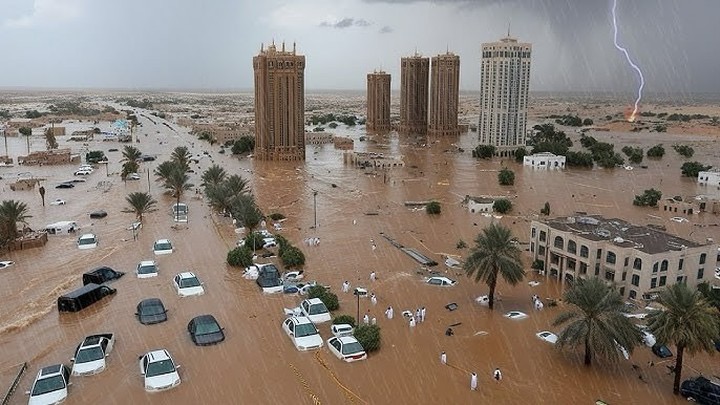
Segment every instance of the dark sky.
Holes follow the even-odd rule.
[[[393,88],[399,87],[399,58],[417,51],[428,56],[451,50],[461,56],[461,87],[465,90],[479,89],[480,43],[494,41],[506,35],[509,23],[512,36],[533,44],[532,90],[582,91],[630,91],[637,86],[637,75],[614,45],[611,12],[612,0],[353,0],[216,0],[203,2],[195,0],[1,0],[0,42],[3,46],[3,66],[0,87],[66,87],[235,89],[252,87],[251,57],[258,52],[261,42],[297,41],[297,51],[307,56],[306,85],[308,89],[364,89],[366,72],[381,68],[393,74]],[[617,0],[619,40],[644,74],[648,92],[720,92],[720,0]]]

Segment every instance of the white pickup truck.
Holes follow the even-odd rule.
[[[73,362],[72,373],[73,376],[93,375],[102,372],[106,367],[106,358],[111,352],[115,343],[114,338],[114,334],[108,333],[106,334],[99,334],[87,336],[77,348],[74,357],[70,360]]]

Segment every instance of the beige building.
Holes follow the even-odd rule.
[[[667,285],[682,282],[694,288],[700,283],[713,280],[718,245],[711,240],[704,244],[693,242],[647,226],[634,225],[620,219],[607,219],[600,216],[570,216],[531,222],[530,248],[532,259],[542,262],[546,277],[554,277],[570,284],[577,278],[600,277],[616,287],[621,295],[630,299],[638,299],[658,291]]]
[[[497,42],[482,44],[480,114],[478,133],[480,145],[492,145],[496,147],[496,154],[500,156],[509,156],[518,148],[525,145],[531,57],[532,46],[528,43],[520,43],[515,39],[510,37],[508,32],[508,37],[504,38]]]
[[[390,131],[390,106],[391,98],[390,94],[391,90],[391,75],[383,71],[377,71],[367,74],[367,108],[366,131],[371,132],[382,133]]]
[[[435,135],[455,135],[459,134],[458,118],[459,98],[460,59],[458,55],[449,52],[433,57],[431,61],[431,80],[428,125],[428,133]]]
[[[262,46],[259,54],[253,58],[255,89],[255,131],[256,137],[255,158],[261,160],[292,161],[305,160],[304,99],[304,78],[305,56],[296,54],[295,44],[292,51],[286,51],[284,42],[279,51],[274,43],[265,50]]]
[[[405,133],[426,133],[427,129],[428,105],[429,58],[423,57],[416,52],[414,56],[401,58],[400,122],[399,131]]]

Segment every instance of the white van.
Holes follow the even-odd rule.
[[[172,214],[174,222],[183,223],[188,223],[188,206],[183,203],[177,203],[172,205]]]
[[[75,232],[81,228],[75,221],[60,221],[50,224],[45,227],[45,230],[48,234],[53,235],[71,234]]]

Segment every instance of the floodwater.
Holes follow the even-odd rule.
[[[465,256],[468,251],[455,249],[459,239],[470,243],[491,220],[510,226],[521,241],[528,241],[529,222],[549,200],[553,216],[581,211],[616,216],[640,223],[663,223],[671,231],[698,241],[719,236],[718,227],[695,227],[692,223],[717,223],[719,218],[708,215],[693,216],[690,224],[675,224],[666,213],[631,206],[633,195],[655,186],[666,196],[710,193],[680,175],[681,161],[669,146],[680,138],[666,134],[596,134],[597,139],[611,137],[618,150],[627,142],[647,146],[663,142],[667,153],[661,161],[646,161],[647,169],[532,171],[507,160],[476,161],[469,156],[477,134],[467,134],[458,138],[419,140],[391,135],[356,143],[356,149],[404,154],[406,167],[372,175],[342,164],[342,153],[329,145],[308,147],[306,163],[269,163],[218,155],[218,148],[194,141],[183,128],[176,133],[142,118],[138,147],[146,154],[158,154],[158,161],[142,163],[142,172],[169,158],[173,146],[186,145],[201,159],[191,180],[199,185],[199,174],[213,162],[250,179],[259,204],[265,213],[279,212],[287,216],[282,234],[305,251],[307,278],[329,285],[340,297],[340,314],[370,313],[382,328],[383,348],[362,362],[346,365],[324,348],[316,353],[298,353],[282,331],[283,308],[298,305],[299,297],[261,294],[254,282],[243,279],[239,270],[225,265],[226,253],[238,238],[228,219],[212,215],[200,196],[191,191],[182,198],[191,208],[188,226],[174,228],[170,213],[171,198],[164,194],[152,177],[124,184],[119,180],[120,152],[110,152],[109,177],[102,166],[72,190],[56,190],[54,184],[71,177],[75,166],[0,169],[3,199],[19,199],[31,205],[30,227],[38,229],[58,220],[78,220],[83,230],[99,235],[100,246],[93,250],[77,250],[74,236],[52,236],[44,248],[13,252],[1,258],[18,264],[2,271],[0,325],[0,389],[9,386],[19,363],[29,361],[29,368],[10,404],[25,403],[25,392],[40,367],[70,360],[77,344],[88,334],[113,331],[118,338],[107,369],[97,376],[74,378],[67,403],[246,404],[296,403],[301,404],[407,404],[532,403],[589,404],[600,398],[610,404],[685,403],[672,395],[672,378],[665,365],[645,347],[638,347],[629,361],[597,362],[590,368],[583,367],[580,353],[560,353],[534,336],[537,331],[554,330],[550,324],[563,307],[533,311],[530,296],[560,297],[560,286],[551,279],[539,279],[539,287],[499,285],[501,298],[493,313],[473,301],[488,289],[449,269],[449,276],[460,280],[456,287],[444,288],[423,284],[419,265],[380,236],[382,232],[440,262],[439,271],[446,272],[443,254]],[[58,295],[81,286],[81,274],[101,264],[128,273],[112,283],[118,294],[75,314],[59,314],[54,304]],[[136,358],[155,348],[167,348],[180,365],[181,385],[169,392],[146,394]],[[212,313],[226,329],[227,341],[212,347],[194,347],[185,329],[191,317]],[[514,211],[499,220],[469,213],[459,205],[465,194],[511,196]],[[122,212],[128,192],[149,190],[159,202],[157,212],[148,214],[136,241],[126,229],[135,217]],[[41,207],[38,191],[12,192],[6,184],[25,169],[46,177],[46,202],[63,197],[68,205]],[[151,244],[158,238],[170,238],[177,250],[171,255],[157,257],[161,272],[157,278],[136,279],[133,272],[138,261],[152,259]],[[167,323],[143,326],[134,317],[136,303],[148,297],[160,297],[170,310]],[[205,284],[206,295],[179,299],[171,285],[172,276],[185,270],[193,270]],[[720,158],[715,138],[683,136],[696,149],[696,160],[717,165]],[[719,374],[717,358],[687,355],[684,377]],[[442,203],[442,214],[434,218],[405,208],[404,201],[435,199]],[[343,280],[368,288],[378,296],[378,305],[339,291]],[[399,313],[425,306],[428,320],[411,329]],[[503,188],[497,184],[497,170],[504,164],[516,172],[516,186]],[[530,318],[514,322],[501,316],[510,309],[528,312]],[[88,212],[103,208],[110,214],[103,220],[89,220]],[[116,143],[91,142],[91,149],[123,148]],[[23,153],[25,140],[11,139],[11,151]],[[469,390],[471,371],[479,374],[479,391]],[[303,238],[320,237],[320,246],[304,246]],[[505,377],[499,384],[490,377],[497,366]],[[383,312],[391,304],[396,314],[393,320],[384,319]],[[106,193],[95,185],[108,179],[114,184]],[[440,365],[439,352],[447,352],[449,366]],[[326,339],[330,336],[328,323],[318,326]],[[443,307],[453,301],[460,307],[452,313]],[[456,324],[452,338],[443,334],[450,324]],[[465,149],[464,153],[453,152],[453,143]],[[370,271],[376,271],[379,280],[370,282]]]

